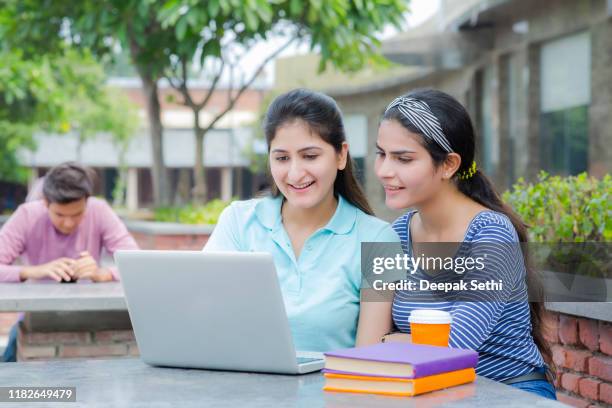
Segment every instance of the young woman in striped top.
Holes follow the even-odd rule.
[[[555,391],[545,375],[548,367],[543,360],[550,361],[550,350],[540,332],[541,303],[528,303],[527,284],[536,284],[527,270],[522,252],[505,250],[504,244],[527,242],[527,228],[515,213],[502,201],[485,175],[477,168],[474,160],[475,138],[472,122],[464,107],[452,97],[440,91],[426,89],[415,91],[394,100],[385,111],[378,133],[375,171],[385,188],[387,206],[394,209],[412,209],[395,221],[393,226],[400,237],[404,251],[410,255],[415,244],[430,242],[488,243],[489,259],[486,272],[504,281],[505,288],[495,301],[469,301],[465,298],[455,301],[426,301],[413,291],[396,291],[391,308],[393,324],[403,333],[411,333],[408,318],[413,309],[437,309],[451,312],[452,318],[449,347],[474,349],[479,352],[478,374],[555,400]],[[421,269],[408,279],[434,279]],[[406,334],[392,334],[391,337],[402,337]]]

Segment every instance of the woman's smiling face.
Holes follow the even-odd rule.
[[[341,153],[336,152],[333,146],[326,142],[316,133],[312,131],[306,122],[297,119],[279,126],[271,142],[269,156],[271,173],[275,183],[279,190],[291,205],[302,209],[312,208],[323,202],[333,191],[333,187],[338,171],[344,169],[346,164],[348,144],[344,143]]]
[[[435,195],[442,185],[441,171],[435,167],[431,156],[421,143],[422,136],[414,133],[405,128],[395,120],[383,120],[379,128],[377,142],[377,157],[375,163],[375,172],[384,187],[386,196],[386,205],[393,209],[403,209],[417,206]]]

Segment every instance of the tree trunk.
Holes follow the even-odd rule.
[[[206,179],[203,161],[204,145],[204,139],[205,133],[200,124],[199,117],[199,111],[194,110],[194,129],[196,145],[195,148],[195,155],[194,178],[195,186],[193,190],[193,200],[195,204],[205,204],[207,196]]]
[[[112,192],[113,202],[113,206],[120,207],[126,207],[126,192],[127,188],[128,168],[126,160],[127,150],[128,146],[125,144],[119,144],[122,142],[117,142],[119,145],[119,155],[118,172],[115,178],[115,187]]]
[[[151,78],[141,75],[145,97],[148,117],[151,140],[153,164],[152,169],[152,173],[154,205],[159,206],[168,205],[169,201],[167,174],[164,163],[163,152],[163,129],[161,121],[161,112],[159,100],[157,82]]]
[[[174,205],[181,206],[185,205],[189,203],[191,199],[191,170],[187,168],[183,168],[179,170],[178,184],[176,189],[177,193],[174,197]]]
[[[79,131],[77,139],[76,159],[77,162],[82,163],[82,149],[84,142],[84,138],[80,132],[81,131]]]

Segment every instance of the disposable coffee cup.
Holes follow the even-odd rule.
[[[416,309],[411,312],[409,319],[411,330],[412,343],[417,344],[422,344],[446,347],[448,346],[452,316],[447,312],[439,310],[425,309]]]

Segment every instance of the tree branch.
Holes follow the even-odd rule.
[[[181,91],[179,83],[175,82],[174,78],[179,77],[175,64],[171,64],[170,68],[172,76],[167,74],[165,76],[166,79],[169,83],[175,90],[179,92]]]
[[[234,74],[236,66],[236,63],[232,63],[230,66],[229,71],[229,77],[227,91],[227,103],[230,104],[232,99],[232,92],[234,88]]]
[[[205,133],[212,129],[217,122],[228,112],[234,107],[238,100],[244,92],[254,81],[262,71],[267,64],[269,62],[277,56],[283,51],[300,36],[293,36],[284,44],[271,54],[263,61],[255,72],[249,80],[241,86],[241,87],[235,95],[228,104],[228,106],[221,112],[215,116],[215,117],[209,124],[204,131]]]
[[[194,103],[187,86],[188,77],[187,68],[187,64],[186,59],[182,58],[180,59],[182,75],[180,87],[180,91],[184,98],[185,105],[189,106],[195,114],[197,105]]]
[[[225,64],[225,62],[222,58],[221,63],[221,65],[219,69],[219,70],[215,76],[207,93],[201,103],[196,104],[196,107],[198,111],[199,111],[205,107],[208,103],[212,96],[217,84],[221,77]]]

